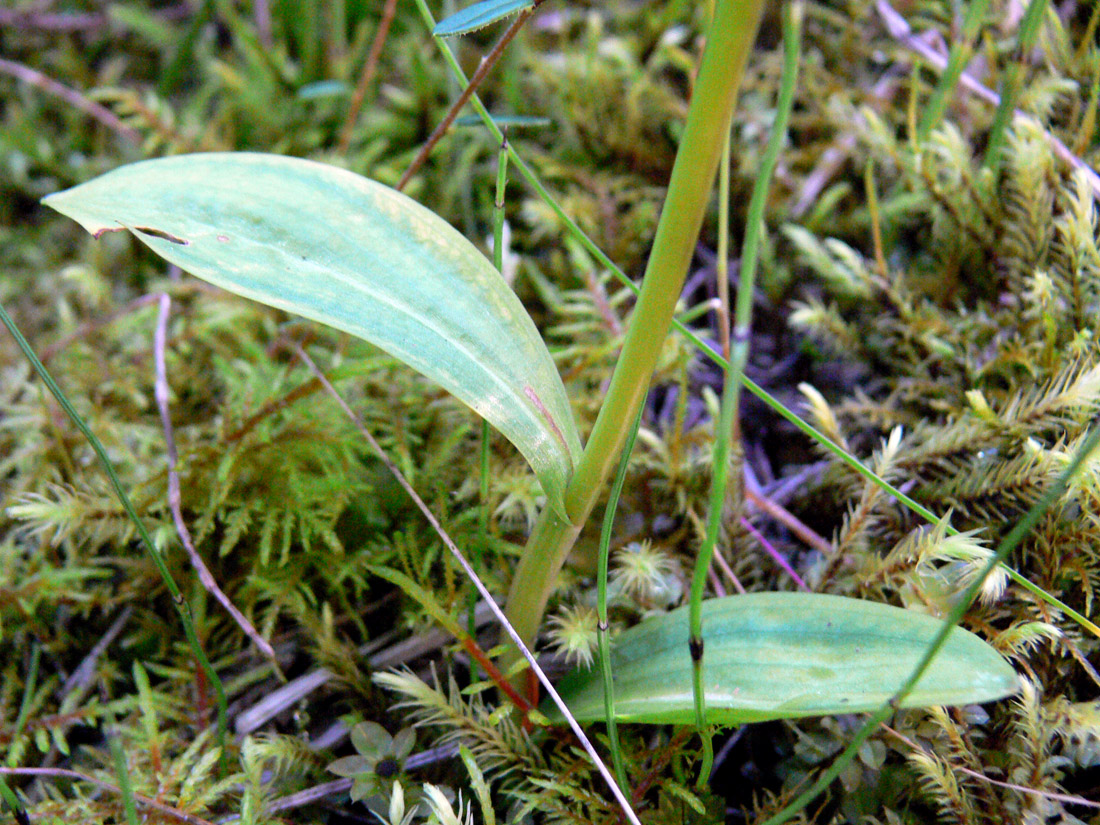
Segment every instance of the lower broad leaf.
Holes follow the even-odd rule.
[[[937,618],[878,603],[828,595],[803,593],[757,593],[709,600],[703,604],[704,676],[708,722],[729,725],[783,718],[873,711],[890,699],[912,672],[943,624]],[[685,607],[637,625],[615,638],[611,655],[617,719],[624,721],[663,724],[694,724],[692,668],[688,646],[688,613]],[[1018,688],[1017,673],[993,648],[969,631],[955,628],[902,707],[983,703],[1014,694]],[[571,672],[557,689],[579,722],[594,722],[605,718],[599,662],[592,668]],[[542,708],[552,722],[563,719],[557,708]]]

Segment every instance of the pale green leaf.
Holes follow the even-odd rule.
[[[891,698],[913,670],[942,625],[937,618],[877,603],[820,594],[798,593],[757,593],[709,600],[703,604],[704,678],[708,722],[731,725],[772,719],[873,711]],[[688,646],[688,615],[686,607],[643,622],[616,637],[611,655],[617,719],[635,722],[693,724],[692,664]],[[983,703],[1017,692],[1016,671],[990,646],[968,631],[955,628],[919,683],[902,704],[906,707]],[[592,722],[605,718],[599,662],[592,669],[573,671],[559,686],[559,692],[579,721]],[[542,708],[553,721],[561,721],[559,710]]]
[[[449,224],[402,194],[345,170],[297,158],[249,153],[212,153],[171,157],[124,166],[90,182],[46,198],[43,202],[79,222],[94,235],[128,228],[162,257],[199,277],[244,296],[333,326],[372,342],[435,381],[483,416],[517,447],[537,473],[553,507],[563,512],[562,493],[581,447],[565,391],[547,348],[520,302],[484,256]]]

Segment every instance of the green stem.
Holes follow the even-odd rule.
[[[947,64],[926,106],[918,127],[918,142],[924,143],[932,131],[940,122],[966,65],[973,53],[972,43],[977,36],[988,9],[989,0],[972,0],[967,6],[961,38],[952,43],[949,51]]]
[[[612,759],[617,781],[624,794],[629,792],[628,780],[625,771],[618,734],[614,700],[613,679],[610,657],[609,625],[607,607],[607,586],[611,536],[615,514],[625,480],[630,456],[641,420],[642,409],[640,406],[622,453],[605,511],[600,540],[597,581],[598,644],[604,693],[605,715]]]
[[[552,507],[546,507],[541,513],[528,540],[526,549],[520,558],[506,604],[505,614],[521,639],[530,645],[537,634],[549,595],[555,586],[564,556],[574,544],[582,526],[573,524],[562,519]],[[518,659],[518,653],[510,650],[507,662],[509,666]]]
[[[4,779],[0,776],[0,796],[6,804],[13,817],[17,822],[20,815],[25,816],[26,812],[18,798]]]
[[[142,542],[168,589],[193,653],[215,691],[217,700],[217,734],[223,774],[228,770],[226,741],[227,729],[227,700],[224,687],[198,640],[188,607],[161,554],[155,547],[153,540],[117,476],[103,445],[70,402],[36,354],[4,307],[0,304],[0,318],[35,371],[62,408],[91,446],[120,503],[137,530]]]
[[[696,725],[703,740],[703,757],[699,777],[700,787],[708,781],[713,757],[711,738],[706,726],[703,668],[704,646],[701,611],[707,572],[710,566],[722,521],[729,471],[729,460],[745,365],[748,358],[752,308],[759,244],[764,226],[764,213],[771,177],[785,138],[797,80],[801,14],[801,6],[793,3],[786,6],[783,22],[784,65],[775,120],[751,196],[741,257],[736,307],[729,345],[729,362],[725,372],[723,392],[713,451],[713,474],[703,543],[697,556],[692,582],[689,612],[689,647],[693,670],[693,691]]]
[[[760,21],[764,0],[719,0],[708,36],[694,92],[640,293],[620,355],[597,420],[564,496],[571,529],[551,527],[562,519],[546,507],[527,545],[512,584],[505,612],[525,641],[533,642],[563,562],[604,487],[643,399],[671,323],[700,229],[736,95]]]
[[[1021,80],[1024,74],[1027,56],[1037,37],[1042,19],[1048,4],[1047,0],[1031,0],[1019,28],[1014,58],[1003,74],[999,92],[1000,99],[990,131],[984,158],[984,165],[996,172],[1000,164],[1001,149],[1004,143],[1006,131],[1016,107],[1016,101],[1019,93]]]
[[[474,549],[472,562],[476,570],[481,568],[484,548],[488,545],[490,449],[491,428],[487,421],[483,421],[481,431],[480,462],[480,482],[479,541]],[[502,138],[498,154],[498,165],[494,206],[493,241],[493,264],[498,272],[503,272],[503,236],[505,195],[508,159],[506,138]],[[477,598],[476,590],[471,589],[468,602],[468,630],[471,637],[476,639],[476,631],[475,610]]]
[[[566,493],[566,510],[575,522],[583,521],[595,503],[622,447],[630,424],[648,389],[649,382],[665,340],[698,237],[738,89],[757,30],[763,6],[762,0],[721,0],[717,3],[687,118],[639,296],[603,405]]]

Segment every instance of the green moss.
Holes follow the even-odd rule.
[[[93,16],[79,33],[51,32],[33,9],[4,27],[5,56],[85,92],[136,130],[140,145],[38,88],[0,74],[0,297],[103,443],[183,589],[200,638],[227,686],[235,715],[278,690],[280,679],[199,581],[179,543],[168,506],[164,435],[154,398],[155,292],[173,297],[166,352],[184,518],[217,583],[274,647],[290,679],[324,666],[332,677],[231,746],[229,774],[220,775],[213,733],[214,696],[193,660],[167,594],[81,438],[3,336],[0,348],[0,752],[9,768],[60,767],[86,778],[6,776],[37,822],[122,821],[115,770],[106,738],[120,742],[141,815],[149,798],[203,821],[335,822],[330,803],[276,811],[272,801],[331,780],[324,766],[349,750],[330,727],[347,714],[398,729],[420,722],[418,759],[441,741],[465,741],[491,785],[497,817],[608,824],[618,817],[602,782],[564,734],[525,729],[502,711],[462,652],[430,638],[411,665],[423,676],[374,674],[431,627],[423,607],[367,572],[368,564],[394,568],[428,589],[442,610],[461,616],[470,586],[355,429],[286,345],[301,340],[461,547],[484,546],[480,575],[501,594],[541,501],[522,459],[500,438],[491,439],[487,537],[478,528],[479,423],[453,399],[370,347],[180,278],[121,235],[92,242],[36,206],[41,196],[142,155],[243,147],[309,155],[394,183],[456,94],[412,7],[401,3],[347,155],[336,152],[348,99],[377,28],[380,4],[343,3],[344,17],[302,26],[292,4],[274,4],[273,44],[259,47],[252,13],[214,2],[214,19],[186,46],[188,25],[151,3],[127,2],[128,23]],[[1025,62],[1020,107],[1035,119],[1012,122],[996,174],[980,166],[994,108],[961,89],[924,146],[909,136],[936,76],[887,32],[869,3],[807,7],[803,84],[770,206],[751,374],[792,405],[804,380],[826,399],[807,415],[966,536],[961,541],[926,523],[754,407],[744,407],[745,453],[765,492],[827,539],[826,553],[760,515],[752,521],[816,588],[938,612],[951,605],[974,567],[1053,481],[1100,412],[1100,262],[1094,189],[1050,147],[1055,136],[1093,168],[1100,163],[1095,117],[1097,49],[1088,5],[1045,17],[1035,57]],[[1011,584],[970,609],[965,624],[1000,649],[1029,681],[1019,699],[981,709],[903,712],[869,743],[805,822],[1014,822],[1094,814],[1054,793],[1084,793],[1097,757],[1095,638]],[[508,135],[572,216],[628,274],[643,268],[692,81],[701,17],[676,3],[663,19],[649,6],[546,5],[482,89],[492,110],[551,116],[550,129]],[[624,494],[614,546],[652,539],[673,593],[695,553],[706,503],[717,379],[679,335],[668,341]],[[689,790],[698,748],[687,731],[622,726],[624,754],[643,822],[716,821],[723,804],[763,822],[849,740],[854,720],[840,717],[745,730],[716,775],[713,799]],[[583,431],[592,425],[631,306],[628,293],[579,248],[535,195],[513,182],[506,210],[519,263],[516,287],[551,343]],[[1100,578],[1100,488],[1095,460],[1009,560],[1022,574],[1088,616]],[[409,190],[480,243],[489,234],[496,148],[478,132],[454,131],[435,151]],[[767,21],[734,122],[736,227],[770,126],[779,66],[774,21]],[[792,586],[756,540],[731,521],[719,541],[732,572],[752,591]],[[1004,4],[995,1],[978,46],[991,88],[1016,58]],[[563,607],[592,598],[587,532],[555,595]],[[952,35],[954,4],[923,1],[904,8],[912,30]],[[455,759],[410,777],[465,789],[470,779]],[[182,48],[191,56],[171,93],[154,91]],[[489,47],[492,31],[458,43],[468,67]],[[647,607],[625,598],[612,608],[615,623],[633,624]],[[339,81],[332,96],[298,93],[322,80]],[[709,298],[705,272],[683,310]],[[116,621],[108,647],[83,662]],[[714,233],[704,229],[700,273]],[[691,324],[711,336],[708,312]],[[28,691],[34,649],[42,663]]]

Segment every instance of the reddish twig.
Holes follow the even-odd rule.
[[[99,13],[55,13],[13,9],[0,9],[0,26],[15,29],[32,29],[57,32],[73,32],[99,30],[108,23],[107,15]]]
[[[272,21],[269,0],[254,0],[253,9],[254,21],[259,42],[264,46],[268,48],[272,47],[273,43],[272,30]]]
[[[126,605],[118,616],[77,667],[68,677],[58,690],[57,695],[62,702],[74,692],[78,692],[82,696],[91,684],[96,671],[98,660],[114,640],[121,633],[133,612],[132,606]]]
[[[832,544],[818,534],[779,504],[754,491],[746,485],[744,492],[747,499],[754,505],[758,507],[771,517],[785,525],[789,529],[810,546],[827,555],[833,552]]]
[[[763,547],[768,554],[792,579],[800,589],[809,592],[810,588],[808,586],[793,568],[784,556],[746,519],[742,518],[741,524]]]
[[[397,184],[396,188],[399,192],[405,187],[411,178],[421,167],[434,147],[456,118],[458,114],[497,62],[506,47],[517,34],[523,25],[534,12],[541,0],[536,0],[534,5],[520,12],[513,22],[481,62],[458,99],[452,105],[444,118],[431,134]]]
[[[40,356],[41,360],[45,363],[49,362],[52,358],[75,341],[88,335],[97,329],[106,326],[114,321],[156,301],[156,295],[143,295],[136,299],[100,318],[90,320],[81,324],[74,330],[43,349]]]
[[[712,559],[713,565],[718,567],[731,583],[740,595],[744,595],[747,591],[735,574],[721,552],[714,552]],[[710,571],[713,575],[713,566]]]
[[[166,442],[168,470],[168,501],[178,535],[204,587],[226,610],[242,630],[271,662],[277,673],[281,671],[274,650],[235,606],[221,589],[194,546],[191,536],[182,515],[179,475],[177,469],[177,451],[169,409],[169,387],[167,378],[165,352],[171,299],[165,292],[159,297],[159,311],[154,340],[155,373],[155,394]]]
[[[348,112],[342,128],[339,143],[339,152],[344,155],[348,152],[355,123],[358,119],[368,88],[376,72],[382,49],[388,34],[396,9],[396,0],[387,0],[382,12],[378,29],[349,106]]]
[[[141,145],[141,136],[136,130],[122,122],[118,117],[105,107],[88,99],[79,92],[57,81],[34,69],[16,62],[0,58],[0,72],[5,73],[57,97],[89,115],[136,146]]]

